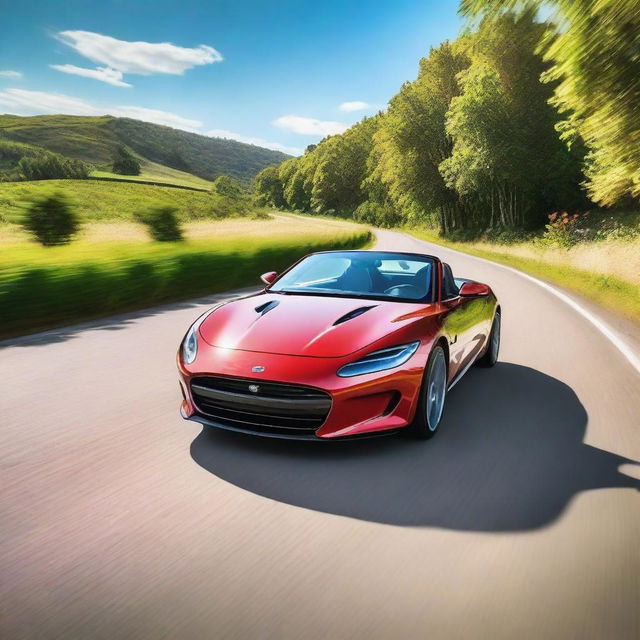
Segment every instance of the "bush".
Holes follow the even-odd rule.
[[[539,241],[543,246],[552,247],[569,248],[581,240],[583,235],[582,230],[578,229],[579,219],[578,213],[571,215],[566,212],[560,213],[553,213],[548,216],[549,222],[545,227],[546,231]]]
[[[218,194],[222,196],[227,196],[233,198],[239,198],[244,195],[246,195],[246,190],[242,184],[237,180],[229,176],[221,175],[215,179],[213,183],[213,190]]]
[[[54,153],[43,152],[32,156],[23,156],[16,166],[21,178],[25,180],[66,179],[83,179],[87,177],[89,173],[88,165],[78,160],[71,159]]]
[[[56,193],[34,200],[29,206],[22,221],[23,227],[37,239],[43,246],[50,246],[67,244],[78,231],[80,226],[78,217],[73,207],[65,195],[61,193]]]
[[[139,221],[147,226],[150,234],[154,240],[162,242],[173,242],[183,240],[183,234],[180,222],[176,214],[178,208],[170,206],[158,206],[150,209],[146,211],[137,213],[136,217]]]
[[[123,146],[119,146],[114,153],[112,171],[117,174],[124,175],[140,175],[141,171],[141,166],[138,160]]]

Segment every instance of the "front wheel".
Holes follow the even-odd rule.
[[[448,367],[444,350],[438,344],[431,352],[426,368],[415,417],[413,422],[407,430],[408,435],[422,439],[428,439],[435,435],[441,420],[446,396],[447,378]]]

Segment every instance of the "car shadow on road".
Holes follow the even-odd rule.
[[[588,416],[573,390],[565,384],[532,368],[501,362],[492,370],[471,370],[450,394],[440,432],[431,441],[411,441],[398,436],[349,442],[319,443],[264,439],[206,428],[192,442],[191,455],[199,465],[229,483],[263,496],[299,507],[371,521],[406,526],[429,526],[472,531],[508,531],[537,529],[554,521],[577,493],[592,489],[619,487],[639,488],[639,482],[618,472],[618,466],[632,461],[583,443]]]

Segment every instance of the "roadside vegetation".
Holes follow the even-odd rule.
[[[316,222],[275,214],[273,218],[259,221],[243,218],[214,221],[191,222],[184,225],[184,240],[177,242],[153,242],[142,226],[131,221],[118,223],[100,222],[88,223],[77,240],[66,246],[44,247],[24,239],[5,244],[0,252],[0,334],[2,338],[172,301],[192,298],[245,286],[260,287],[259,274],[269,270],[280,270],[310,251],[337,248],[355,248],[367,244],[370,235],[367,229],[347,223]]]
[[[254,181],[257,197],[263,204],[314,215],[335,215],[381,226],[408,228],[435,241],[469,251],[490,254],[591,296],[638,319],[640,192],[640,61],[635,53],[640,22],[640,6],[633,0],[610,2],[559,0],[521,3],[514,0],[462,0],[461,11],[468,19],[468,27],[457,40],[434,47],[420,63],[416,80],[405,83],[384,112],[364,119],[343,133],[309,146],[303,155],[259,172]],[[542,23],[538,18],[540,7],[549,18]]]
[[[435,231],[422,228],[413,227],[405,229],[416,237],[519,269],[534,276],[578,293],[640,324],[640,227],[633,227],[627,232],[606,233],[601,231],[598,239],[580,241],[568,247],[551,242],[543,236],[516,239],[506,237],[496,239],[482,235],[472,240],[460,241],[444,238]]]

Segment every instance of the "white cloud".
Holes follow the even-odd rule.
[[[298,134],[314,136],[325,136],[343,133],[348,127],[348,125],[333,121],[323,121],[316,119],[293,115],[287,115],[278,118],[271,123],[275,126],[286,129]]]
[[[276,142],[271,142],[258,137],[244,136],[244,135],[221,129],[215,129],[205,132],[208,136],[235,140],[241,142],[258,146],[282,152],[293,155],[301,155],[304,149],[286,146]]]
[[[96,116],[107,114],[120,117],[127,117],[147,121],[189,131],[196,131],[202,127],[202,123],[196,120],[192,120],[166,111],[135,106],[104,106],[96,105],[82,99],[62,94],[12,88],[0,92],[0,107],[20,115],[51,114],[62,114]]]
[[[369,108],[371,106],[367,102],[359,101],[352,101],[348,102],[344,102],[339,106],[339,110],[343,112],[352,112]]]
[[[92,78],[115,86],[124,87],[131,87],[132,85],[123,81],[123,76],[122,72],[108,67],[99,67],[96,69],[89,69],[75,66],[75,65],[66,64],[64,65],[50,65],[52,68],[65,73]]]
[[[14,79],[20,79],[24,76],[21,72],[10,70],[0,70],[0,77],[2,77]]]
[[[188,131],[196,132],[202,127],[203,123],[199,121],[185,118],[169,112],[141,107],[135,106],[119,106],[111,109],[110,114],[115,116],[124,117],[146,121]],[[104,107],[102,111],[104,114]]]
[[[57,33],[57,38],[91,61],[121,72],[142,75],[149,75],[159,73],[182,75],[185,71],[194,67],[222,61],[222,55],[212,47],[205,45],[200,45],[194,48],[180,47],[168,42],[152,43],[142,41],[130,42],[92,32],[67,30]]]

